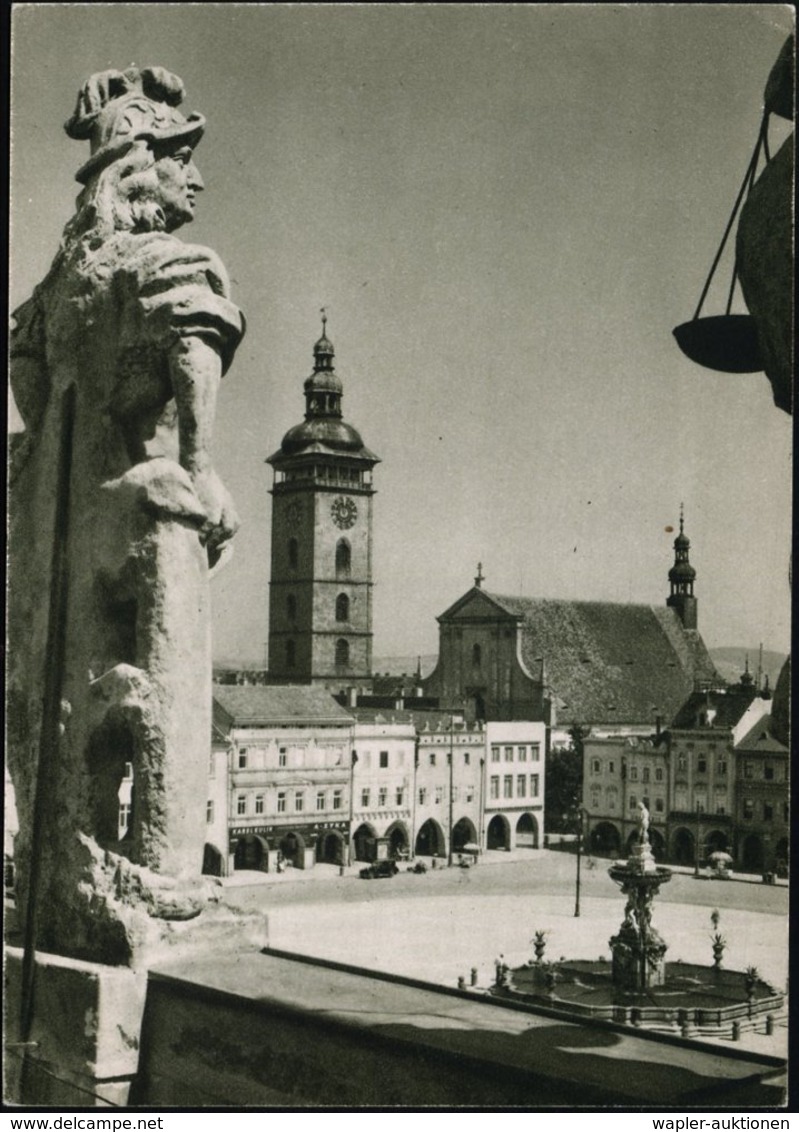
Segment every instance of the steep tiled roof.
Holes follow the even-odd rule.
[[[684,629],[675,609],[647,605],[523,598],[489,594],[485,595],[513,616],[522,618],[522,659],[533,676],[544,679],[559,699],[559,718],[583,722],[654,723],[656,713],[669,720],[693,690],[695,679],[718,681],[718,676],[699,632]]]
[[[733,729],[752,702],[757,693],[754,686],[748,688],[735,686],[726,690],[711,690],[707,692],[693,692],[681,706],[673,719],[672,729],[692,729],[699,726],[699,717],[709,709],[715,713],[709,725],[714,728]]]
[[[271,724],[289,725],[310,722],[318,724],[347,724],[352,722],[352,716],[336,702],[330,692],[323,688],[308,685],[240,686],[215,684],[212,690],[214,699],[227,715],[233,725],[244,726],[255,726]]]
[[[788,748],[771,735],[771,716],[765,714],[736,746],[738,752],[788,754]]]

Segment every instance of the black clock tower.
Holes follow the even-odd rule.
[[[365,447],[358,431],[342,419],[343,385],[334,370],[334,348],[326,333],[326,319],[323,312],[322,335],[314,347],[314,371],[304,382],[305,421],[286,432],[279,451],[266,460],[274,469],[269,627],[269,682],[316,684],[337,692],[353,687],[362,692],[372,688],[372,469],[380,459]]]

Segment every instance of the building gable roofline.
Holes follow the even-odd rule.
[[[345,726],[354,724],[354,717],[337,703],[330,692],[323,688],[310,685],[226,685],[214,684],[213,689],[214,711],[220,710],[223,718],[229,720],[229,727],[290,726],[304,725],[325,726]]]
[[[500,615],[504,620],[510,620],[518,624],[523,620],[522,616],[505,606],[501,599],[477,586],[474,586],[460,598],[442,614],[437,617],[437,621],[441,624],[454,619],[463,620],[482,620],[488,617]],[[475,611],[472,615],[459,616],[469,605],[474,603],[476,607]],[[484,612],[478,612],[479,605],[484,606]]]

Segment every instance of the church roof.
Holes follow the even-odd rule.
[[[352,715],[339,705],[327,689],[310,685],[245,685],[241,686],[213,684],[213,700],[224,712],[232,726],[249,726],[254,727],[272,725],[292,726],[307,723],[337,725],[345,725],[353,722]]]
[[[483,616],[507,616],[521,622],[521,656],[532,677],[543,680],[558,697],[560,718],[582,722],[654,723],[656,714],[670,719],[693,690],[695,680],[720,680],[699,632],[685,629],[675,609],[649,605],[516,597],[493,594],[476,587],[439,619],[468,617],[471,599],[482,598]]]

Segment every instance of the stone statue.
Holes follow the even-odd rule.
[[[642,801],[639,805],[638,819],[639,841],[642,844],[648,844],[649,839],[648,834],[650,819],[649,812]]]
[[[233,504],[211,465],[211,441],[218,388],[244,331],[243,317],[231,300],[225,268],[210,249],[181,242],[173,233],[193,218],[196,194],[204,187],[192,157],[205,127],[201,114],[182,115],[182,80],[159,67],[97,73],[86,82],[66,128],[69,137],[90,141],[90,156],[75,176],[83,187],[49,273],[13,317],[11,384],[26,430],[17,440],[11,459],[8,718],[9,761],[19,809],[18,866],[20,904],[25,914],[37,873],[38,947],[68,955],[131,966],[168,923],[194,917],[203,909],[208,893],[201,880],[211,723],[209,570],[224,558],[238,523]]]

